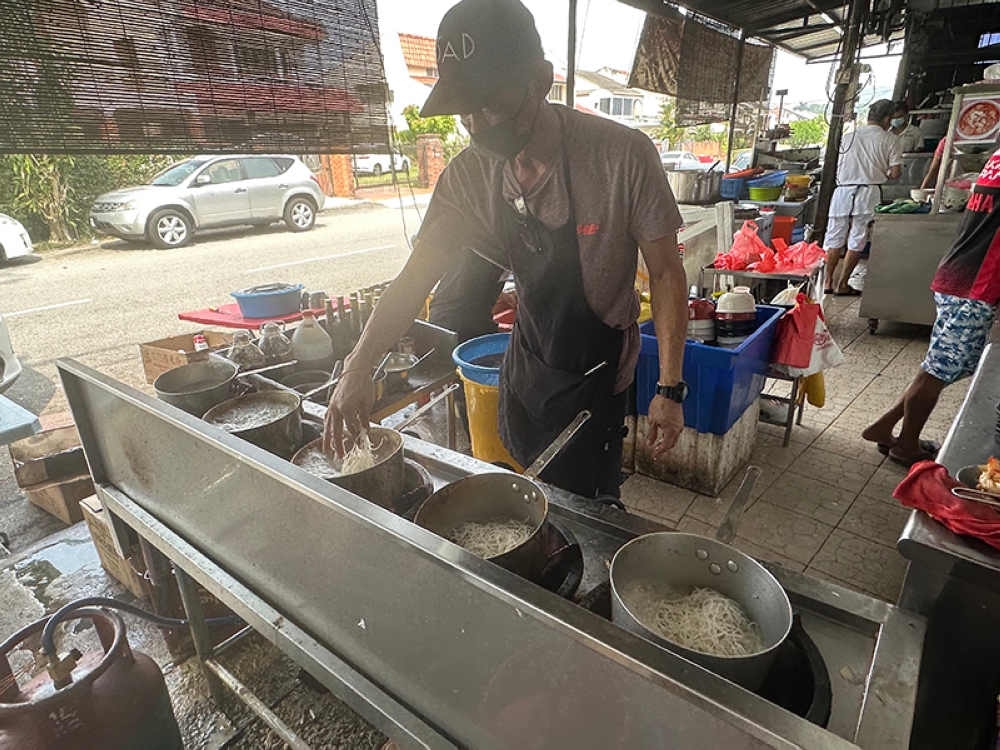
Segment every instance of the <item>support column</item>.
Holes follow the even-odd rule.
[[[569,0],[567,62],[566,105],[571,109],[575,109],[575,75],[577,51],[577,16],[578,0]]]
[[[731,111],[728,144],[726,159],[726,171],[728,172],[732,162],[732,156],[734,148],[734,142],[738,105],[740,101],[740,86],[742,74],[742,65],[746,41],[746,30],[740,29],[740,42],[737,57],[733,99]]]
[[[838,68],[822,177],[817,203],[816,218],[810,240],[821,243],[824,238],[832,196],[836,186],[836,177],[844,126],[844,111],[851,78],[856,74],[854,67],[856,55],[861,43],[861,31],[868,5],[867,0],[851,0],[842,50],[842,57]]]
[[[422,188],[434,188],[445,166],[443,150],[443,142],[438,134],[425,134],[417,137],[418,184]]]

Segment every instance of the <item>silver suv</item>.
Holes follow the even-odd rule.
[[[325,197],[317,179],[308,167],[293,155],[249,155],[197,156],[174,165],[161,172],[146,185],[124,189],[101,195],[90,211],[90,223],[94,229],[130,241],[147,239],[160,248],[179,247],[189,242],[194,232],[200,229],[240,225],[265,225],[283,220],[291,231],[298,232],[312,230],[317,213],[323,209]]]

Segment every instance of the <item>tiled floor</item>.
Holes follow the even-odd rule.
[[[821,409],[806,406],[802,427],[794,428],[790,447],[782,447],[782,429],[761,424],[752,462],[763,470],[738,533],[736,546],[750,554],[823,579],[840,583],[890,601],[896,600],[907,564],[894,547],[909,514],[892,497],[892,491],[905,474],[905,469],[886,460],[873,445],[862,440],[859,432],[895,402],[917,370],[926,350],[929,328],[883,323],[877,335],[868,334],[867,321],[858,317],[859,298],[828,298],[825,308],[829,328],[846,355],[847,364],[826,373],[826,405]],[[681,530],[714,536],[742,477],[742,470],[717,498],[703,496],[641,476],[632,476],[624,486],[623,500],[633,511]],[[942,441],[966,391],[967,381],[946,389],[925,430],[923,437]],[[788,389],[785,383],[774,383],[771,387]]]

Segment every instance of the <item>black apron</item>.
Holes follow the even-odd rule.
[[[621,411],[612,404],[625,332],[606,325],[592,310],[585,295],[570,184],[569,163],[564,150],[562,162],[570,206],[568,223],[552,231],[525,210],[523,199],[516,201],[519,208],[509,206],[503,197],[503,169],[499,170],[496,190],[503,241],[509,252],[509,268],[513,271],[519,303],[516,321],[500,377],[499,432],[505,446],[519,463],[528,467],[583,409],[591,410],[592,417],[541,475],[542,480],[585,497],[594,497],[601,488],[609,442],[622,428]]]

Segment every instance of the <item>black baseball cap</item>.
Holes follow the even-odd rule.
[[[472,113],[487,106],[498,87],[510,77],[522,74],[530,64],[544,58],[540,39],[532,13],[518,0],[462,0],[447,12],[439,27],[436,50],[439,78],[420,113],[422,117]]]

